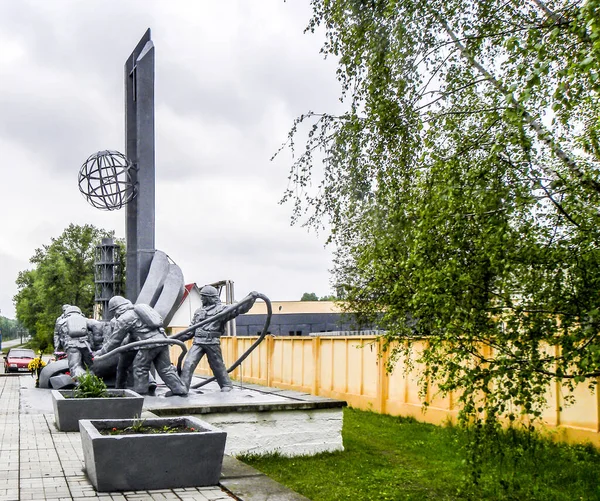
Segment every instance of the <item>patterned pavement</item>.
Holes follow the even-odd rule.
[[[29,414],[20,412],[20,395],[21,379],[31,377],[27,376],[0,376],[0,501],[18,501],[22,500],[43,501],[64,501],[113,500],[126,501],[133,500],[142,501],[164,500],[195,501],[231,501],[235,498],[219,487],[208,487],[110,493],[97,493],[85,476],[83,455],[79,432],[70,433],[60,432],[54,427],[54,414]]]

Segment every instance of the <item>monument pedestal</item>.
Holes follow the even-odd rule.
[[[221,393],[216,382],[203,387],[201,395],[192,390],[187,398],[174,397],[168,398],[161,397],[159,391],[155,397],[146,397],[143,409],[159,416],[176,416],[193,415],[228,433],[225,453],[230,455],[251,454],[263,455],[276,452],[288,457],[343,450],[342,436],[343,410],[346,402],[298,392],[254,385],[235,386],[232,392]]]

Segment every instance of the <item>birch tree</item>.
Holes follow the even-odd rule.
[[[347,306],[366,322],[378,321],[386,330],[392,353],[390,370],[397,356],[414,356],[427,367],[421,377],[423,396],[429,381],[445,392],[456,391],[466,417],[485,411],[488,417],[540,416],[549,382],[559,380],[571,385],[583,382],[594,385],[600,373],[600,102],[600,2],[563,0],[427,0],[315,0],[308,30],[325,29],[324,56],[339,58],[338,76],[347,112],[338,116],[319,111],[305,113],[294,122],[287,143],[296,154],[284,200],[294,202],[294,222],[331,228],[330,241],[336,248],[335,281],[346,292]],[[413,340],[427,338],[427,348],[415,356],[411,347]],[[295,142],[303,129],[308,131],[306,144],[300,148]],[[315,170],[315,159],[323,157],[323,171]]]

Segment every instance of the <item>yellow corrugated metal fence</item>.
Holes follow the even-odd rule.
[[[429,405],[425,411],[417,384],[419,371],[423,368],[416,365],[406,374],[403,360],[398,360],[392,374],[385,373],[388,354],[382,350],[383,343],[374,336],[324,337],[279,337],[267,336],[239,368],[232,372],[232,378],[238,381],[288,389],[344,400],[354,407],[394,415],[412,416],[419,420],[437,424],[454,419],[457,414],[455,396],[451,394],[442,398],[430,384],[426,397]],[[597,392],[593,393],[584,385],[577,386],[573,394],[576,403],[565,406],[565,397],[570,393],[557,382],[549,391],[548,398],[549,406],[543,416],[547,429],[555,432],[556,438],[569,441],[590,441],[600,447],[600,398]],[[225,362],[228,367],[243,354],[257,338],[253,337],[223,337],[221,343]],[[200,375],[212,375],[205,357],[195,372]],[[171,348],[174,362],[179,353],[178,348]],[[418,351],[425,341],[415,344],[414,349]]]

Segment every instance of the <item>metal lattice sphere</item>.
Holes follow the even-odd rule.
[[[119,151],[103,150],[91,155],[82,165],[78,175],[79,190],[91,205],[102,210],[118,210],[135,198],[137,191],[132,175],[133,164]]]

